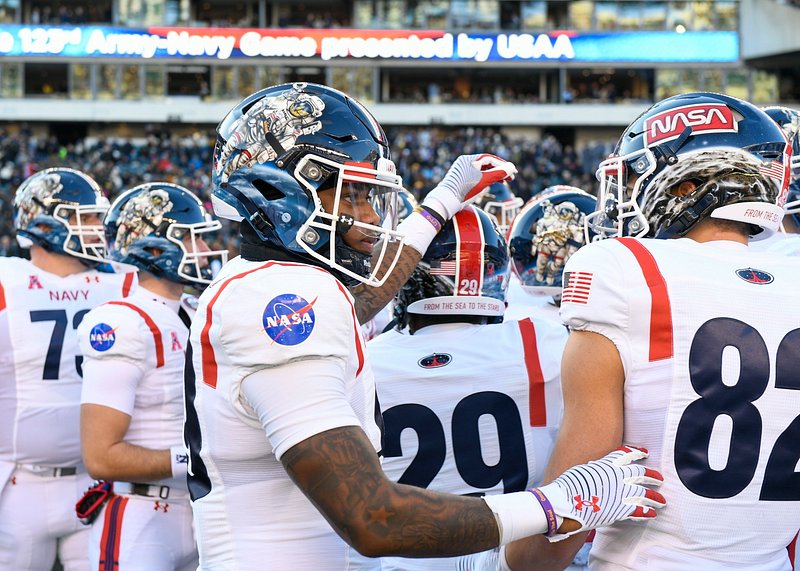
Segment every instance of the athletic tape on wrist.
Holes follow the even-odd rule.
[[[170,447],[170,457],[172,477],[175,478],[186,476],[188,471],[188,452],[183,445],[178,445]]]
[[[419,210],[415,210],[398,225],[397,232],[403,235],[403,244],[410,246],[423,255],[436,235],[438,230],[434,223]]]
[[[531,535],[544,534],[549,531],[549,525],[543,507],[531,491],[494,495],[488,495],[482,497],[494,514],[498,523],[500,538],[500,545],[504,545]]]

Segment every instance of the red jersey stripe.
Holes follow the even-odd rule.
[[[119,552],[121,536],[121,528],[123,523],[124,513],[128,502],[128,498],[123,496],[113,496],[105,508],[103,530],[99,546],[100,548],[99,571],[119,571]]]
[[[362,345],[362,339],[360,333],[360,326],[356,317],[355,309],[348,296],[342,284],[337,281],[337,286],[345,297],[346,300],[350,306],[354,327],[354,334],[358,360],[358,367],[356,375],[359,376],[363,369],[365,360],[364,357],[364,351]]]
[[[790,562],[793,570],[797,569],[795,565],[796,551],[798,540],[798,536],[800,533],[797,533],[791,542],[787,547]]]
[[[673,357],[673,330],[670,299],[665,281],[652,254],[646,249],[640,241],[632,238],[619,238],[618,241],[632,252],[640,267],[651,294],[650,338],[649,361],[654,361]]]
[[[3,311],[6,307],[6,303],[4,289],[2,283],[0,283],[0,311]]]
[[[232,282],[258,271],[274,265],[291,267],[298,266],[304,266],[304,264],[285,262],[269,261],[262,265],[237,275],[228,278],[223,282],[206,307],[206,320],[200,336],[201,346],[201,355],[203,382],[212,388],[216,388],[218,380],[218,369],[214,350],[210,338],[210,331],[212,324],[213,307],[223,290]],[[356,331],[356,340],[359,362],[358,374],[362,370],[364,362],[363,351],[358,333],[359,331],[354,308],[350,303]],[[343,286],[337,281],[340,290],[344,293]],[[325,270],[311,266],[306,266],[321,271]]]
[[[482,290],[484,242],[483,232],[479,217],[473,206],[471,206],[459,211],[453,219],[457,240],[459,247],[457,253],[457,270],[455,284],[457,295],[480,295]]]
[[[154,339],[156,355],[156,367],[158,368],[163,367],[165,363],[163,342],[161,333],[153,319],[148,314],[138,307],[128,302],[114,301],[109,301],[108,305],[117,305],[127,307],[138,313],[143,319],[152,333]]]
[[[134,272],[129,272],[125,274],[122,291],[122,297],[125,298],[129,296],[133,284],[134,276]]]
[[[201,346],[201,358],[203,382],[212,388],[216,388],[218,377],[218,369],[214,350],[210,340],[210,330],[212,323],[212,314],[214,304],[225,289],[231,282],[245,277],[250,274],[266,268],[275,262],[267,262],[265,264],[229,278],[220,284],[219,288],[206,307],[206,320],[200,336]]]
[[[547,426],[547,420],[544,379],[539,358],[535,330],[534,326],[529,317],[518,322],[523,344],[524,359],[528,375],[529,389],[529,402],[530,426],[537,427]]]

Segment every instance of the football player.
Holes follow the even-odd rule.
[[[192,323],[186,370],[186,432],[190,453],[189,480],[201,568],[259,569],[267,562],[275,569],[346,569],[349,544],[366,556],[402,555],[449,556],[484,550],[528,534],[570,532],[630,517],[653,517],[663,497],[638,483],[623,484],[622,479],[645,477],[645,467],[629,462],[646,454],[629,448],[568,472],[548,488],[491,497],[495,500],[449,495],[390,482],[379,465],[381,415],[377,403],[373,375],[359,326],[389,301],[408,277],[442,224],[490,184],[513,176],[514,166],[493,155],[459,156],[441,182],[395,231],[383,224],[387,207],[401,187],[381,126],[360,103],[340,92],[321,85],[297,83],[264,88],[235,106],[219,125],[213,172],[215,212],[243,221],[241,256],[229,262],[200,297],[196,320]],[[252,152],[246,131],[265,128],[267,116],[312,95],[320,114],[290,144],[267,129]],[[575,507],[574,495],[602,497],[599,512]],[[577,479],[595,470],[607,484],[594,480]],[[276,157],[264,159],[264,144],[269,145]]]
[[[493,183],[489,188],[477,201],[478,206],[493,217],[501,233],[505,236],[513,220],[523,206],[523,200],[514,194],[508,182],[503,182]]]
[[[564,185],[557,185],[546,189],[529,201],[515,218],[508,233],[508,243],[511,260],[512,277],[510,281],[508,307],[505,318],[519,318],[530,315],[533,310],[537,315],[546,316],[559,323],[558,310],[560,305],[564,267],[570,256],[586,243],[584,236],[584,225],[587,215],[595,211],[596,198],[578,188]]]
[[[751,246],[768,249],[775,252],[796,256],[800,255],[800,111],[791,108],[780,106],[773,106],[762,109],[781,127],[791,144],[791,179],[784,209],[788,216],[784,216],[782,226],[782,232],[775,232],[773,239],[752,242]]]
[[[399,292],[395,305],[398,328],[408,327],[409,335],[392,330],[367,343],[367,352],[373,367],[384,420],[383,469],[392,481],[432,490],[474,496],[522,491],[540,484],[561,415],[560,360],[568,331],[559,324],[537,318],[503,321],[510,263],[504,238],[488,214],[470,205],[457,213],[434,239],[409,280]],[[427,570],[455,568],[453,559],[413,559],[382,558],[382,569]]]
[[[190,321],[197,299],[182,298],[185,285],[202,288],[211,281],[210,262],[215,259],[225,263],[226,251],[210,251],[203,236],[220,229],[220,223],[211,219],[199,199],[188,190],[175,184],[156,182],[137,186],[120,195],[113,203],[104,221],[111,259],[139,268],[139,287],[128,299],[107,302],[87,314],[78,330],[85,365],[80,418],[82,452],[85,465],[94,478],[113,482],[115,496],[106,504],[93,528],[89,543],[91,568],[151,571],[195,570],[198,565],[186,479],[188,457],[183,442],[183,368]]]
[[[561,468],[612,449],[624,441],[647,447],[664,478],[664,491],[670,507],[645,527],[623,523],[596,532],[589,568],[598,570],[655,569],[716,571],[726,569],[790,570],[786,547],[800,527],[800,478],[797,473],[800,388],[795,359],[800,358],[800,311],[794,302],[800,269],[792,258],[747,248],[750,237],[779,229],[786,189],[789,151],[782,130],[761,110],[734,97],[709,93],[690,93],[667,98],[648,109],[625,130],[612,157],[600,164],[598,210],[588,222],[599,234],[614,237],[584,246],[567,262],[566,273],[580,273],[582,282],[565,284],[560,314],[571,329],[563,361],[564,418],[547,473],[556,475]],[[548,546],[531,539],[508,547],[507,556],[512,569],[543,569],[542,560],[561,556],[562,566],[580,545],[580,536]]]
[[[89,530],[75,518],[74,501],[92,482],[81,461],[79,437],[79,413],[82,367],[76,330],[88,311],[108,299],[126,297],[135,284],[135,272],[121,273],[100,272],[95,268],[103,262],[106,248],[101,220],[109,205],[95,181],[82,172],[60,166],[40,171],[24,181],[16,191],[14,202],[15,226],[19,244],[30,251],[30,260],[0,257],[0,570],[50,570],[57,555],[66,571],[88,569],[87,542]]]

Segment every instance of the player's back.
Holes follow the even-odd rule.
[[[363,347],[349,292],[327,272],[308,265],[272,262],[252,262],[237,258],[225,265],[217,278],[202,295],[190,334],[191,367],[187,367],[187,434],[190,446],[190,485],[202,569],[346,569],[347,546],[289,478],[279,459],[285,444],[268,440],[260,419],[242,394],[242,380],[252,373],[284,364],[332,359],[341,363],[343,390],[377,448],[380,434],[374,419],[375,396],[372,372],[363,357]],[[298,410],[281,422],[289,423],[295,432],[306,431],[313,435],[315,425],[327,419],[307,418]],[[298,387],[298,379],[286,378],[285,382]]]
[[[520,491],[532,486],[541,480],[561,416],[560,359],[567,336],[566,328],[547,320],[524,320],[492,325],[478,325],[459,323],[428,325],[411,336],[388,331],[367,344],[384,418],[383,469],[392,480],[434,490],[464,495]],[[382,569],[454,569],[454,560],[383,558]]]
[[[751,250],[732,242],[699,243],[689,240],[607,240],[577,253],[566,269],[586,273],[585,298],[562,305],[562,315],[574,327],[586,319],[615,341],[626,369],[624,442],[649,448],[649,464],[664,473],[662,491],[670,506],[647,526],[624,522],[597,533],[592,552],[592,569],[705,570],[732,569],[789,570],[786,548],[800,526],[800,478],[795,471],[800,452],[800,312],[795,301],[800,268],[792,259]]]
[[[78,343],[77,328],[88,311],[107,300],[126,296],[135,284],[134,272],[115,274],[88,270],[62,277],[43,270],[22,258],[0,258],[0,459],[26,465],[47,466],[76,466],[80,460],[78,432],[82,366]]]

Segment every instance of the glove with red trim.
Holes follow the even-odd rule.
[[[572,535],[625,520],[646,520],[656,517],[656,508],[663,508],[667,503],[661,494],[644,486],[658,487],[663,481],[662,475],[657,471],[632,462],[648,457],[647,450],[628,446],[623,446],[604,457],[569,469],[551,483],[538,489],[531,490],[542,505],[550,523],[550,529],[547,535],[550,541],[559,541]],[[579,529],[568,533],[556,533],[565,518],[573,519],[582,525]]]
[[[425,196],[421,205],[435,211],[444,221],[448,220],[458,212],[462,207],[478,198],[487,187],[496,182],[513,180],[514,176],[517,172],[516,167],[510,162],[491,154],[460,155],[453,163],[440,183]]]

